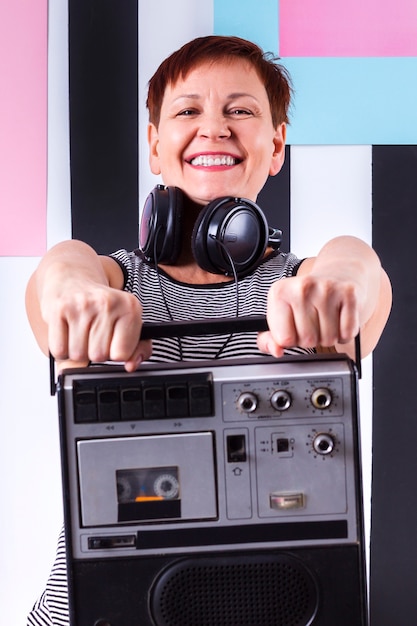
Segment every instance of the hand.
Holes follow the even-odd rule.
[[[295,347],[312,348],[319,346],[328,347],[346,344],[353,341],[360,329],[360,312],[362,308],[363,298],[360,285],[352,280],[337,280],[330,277],[309,273],[274,282],[269,291],[267,306],[267,318],[269,331],[258,335],[258,346],[260,350],[278,357],[282,356],[285,348]]]
[[[377,344],[389,316],[392,300],[391,284],[375,252],[368,244],[353,236],[340,236],[333,239],[323,246],[317,257],[304,260],[300,266],[296,276],[278,281],[271,286],[268,296],[267,310],[268,332],[258,335],[258,349],[278,357],[282,356],[284,348],[299,346],[304,348],[333,347],[355,359],[355,339],[360,330],[362,356],[369,354]]]
[[[123,291],[124,275],[118,264],[108,256],[100,257],[88,244],[75,240],[69,240],[58,244],[49,250],[30,279],[26,291],[26,309],[33,332],[41,348],[46,354],[51,353],[58,362],[58,368],[86,365],[90,362],[102,362],[108,360],[125,362],[125,368],[129,371],[135,370],[142,360],[149,358],[152,349],[150,341],[140,341],[142,322],[142,307],[134,295]]]
[[[48,345],[50,351],[57,361],[70,360],[78,363],[99,362],[108,360],[125,362],[126,370],[132,371],[151,354],[151,342],[139,341],[142,322],[142,308],[136,297],[132,294],[87,280],[61,280],[62,288],[51,282],[43,293],[40,303],[41,314],[48,327]]]

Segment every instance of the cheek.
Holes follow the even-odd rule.
[[[170,140],[169,145],[165,144],[160,145],[159,159],[160,161],[161,167],[168,166],[172,168],[181,164],[183,160],[183,151],[179,142],[176,137],[171,137]]]

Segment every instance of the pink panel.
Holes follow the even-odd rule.
[[[15,0],[0,3],[0,236],[0,256],[40,256],[46,249],[46,193],[47,171],[47,0]]]
[[[417,56],[417,0],[320,0],[279,0],[280,22],[280,48],[279,52],[281,56],[360,56],[364,57],[377,56]]]

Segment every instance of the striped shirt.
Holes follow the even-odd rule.
[[[295,275],[300,262],[294,255],[275,252],[270,255],[249,275],[234,281],[203,285],[190,285],[173,280],[163,271],[148,263],[137,253],[120,250],[111,256],[120,264],[125,276],[125,290],[136,295],[143,306],[143,321],[162,323],[171,320],[182,320],[259,315],[266,314],[267,293],[272,282]],[[237,332],[233,334],[159,339],[153,339],[152,361],[159,362],[252,356],[261,356],[256,343],[257,332],[243,333]],[[28,618],[27,626],[68,626],[69,622],[65,535],[62,529],[58,542],[56,559],[44,592],[35,605]],[[297,348],[285,351],[289,354],[314,352]]]
[[[111,255],[122,267],[125,278],[125,289],[137,296],[143,307],[143,321],[163,323],[171,320],[180,321],[235,317],[266,314],[267,295],[269,288],[274,281],[294,275],[300,263],[295,255],[274,252],[269,256],[249,275],[235,281],[198,285],[178,282],[170,277],[162,270],[156,270],[154,266],[148,263],[138,254],[121,250]],[[195,337],[154,339],[151,361],[158,362],[252,356],[260,356],[256,341],[257,333],[242,333],[236,332],[232,336],[211,334]],[[300,349],[294,348],[287,353],[299,353]]]

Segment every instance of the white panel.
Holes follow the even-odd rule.
[[[148,162],[147,129],[148,118],[146,106],[147,86],[149,80],[161,62],[174,51],[193,38],[213,34],[213,4],[212,0],[201,3],[194,0],[158,0],[140,0],[139,5],[139,150],[139,207],[141,208],[149,192],[156,184],[161,182],[160,178],[151,174]]]
[[[40,351],[31,332],[25,313],[24,296],[27,281],[39,262],[39,258],[2,257],[0,261],[0,279],[2,287],[2,306],[0,314],[0,343],[3,356],[0,367],[1,384],[0,413],[3,431],[0,440],[0,489],[2,506],[0,520],[1,585],[0,590],[1,624],[27,624],[27,614],[43,590],[55,557],[57,538],[63,522],[57,410],[56,398],[49,396],[49,374],[48,359]],[[47,210],[47,247],[71,236],[70,175],[69,168],[68,69],[67,0],[49,3],[48,22],[48,187]]]
[[[1,389],[0,406],[2,433],[0,440],[0,495],[1,507],[0,526],[1,582],[0,589],[1,623],[5,625],[26,624],[26,617],[35,600],[43,590],[54,559],[58,534],[63,522],[57,412],[57,400],[49,395],[49,376],[48,359],[40,351],[30,330],[25,313],[24,298],[25,286],[39,259],[35,258],[1,257],[0,262],[0,280],[2,287],[2,306],[0,312],[0,343],[2,351],[0,370]]]
[[[372,238],[372,146],[291,146],[291,250],[300,257],[314,256],[329,239],[338,235],[349,234],[359,237],[371,244]],[[363,375],[360,385],[360,401],[365,517],[366,532],[369,544],[372,458],[372,356],[368,356],[362,363]]]
[[[47,244],[49,248],[60,241],[71,238],[71,210],[70,177],[69,132],[68,42],[68,11],[67,0],[58,2],[49,2],[48,16],[49,20],[48,29],[48,178],[47,201]]]
[[[300,256],[314,256],[324,243],[336,235],[349,234],[358,236],[370,243],[372,234],[372,189],[371,168],[372,146],[291,146],[291,249]]]

